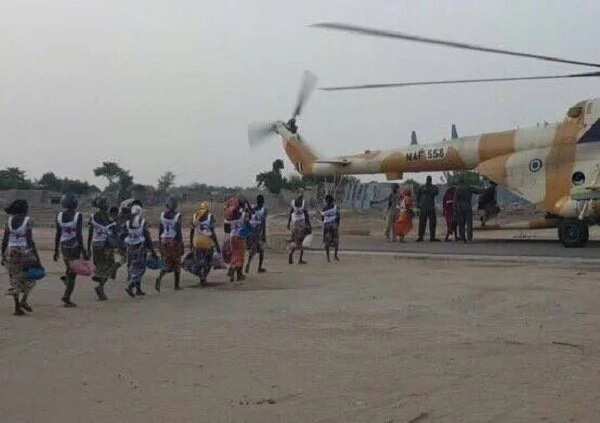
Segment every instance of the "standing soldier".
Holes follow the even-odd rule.
[[[65,291],[62,300],[65,307],[76,307],[76,304],[71,301],[71,296],[74,290],[76,281],[76,274],[71,268],[72,262],[81,258],[88,259],[88,255],[84,247],[83,238],[83,219],[81,214],[77,212],[78,202],[77,198],[71,192],[63,195],[61,202],[63,209],[57,216],[56,227],[54,261],[58,261],[61,254],[62,254],[66,269],[65,275],[61,277],[65,285]]]
[[[458,231],[459,235],[457,239],[461,240],[465,243],[473,239],[473,222],[472,199],[472,194],[478,194],[481,192],[479,189],[469,186],[463,176],[459,181],[459,182],[454,195],[454,199],[455,215],[457,219]]]
[[[249,252],[245,272],[249,273],[251,261],[258,252],[259,256],[258,273],[263,273],[267,270],[263,267],[264,261],[264,247],[266,243],[266,228],[267,210],[264,204],[264,198],[262,195],[258,195],[256,199],[256,206],[251,209],[251,213],[250,224],[252,228],[252,232],[248,240],[248,248]]]
[[[427,222],[429,225],[430,241],[439,241],[436,237],[436,220],[435,197],[438,195],[439,191],[438,187],[432,184],[432,176],[427,176],[425,185],[420,187],[417,194],[417,203],[420,210],[419,221],[419,230],[417,242],[421,242],[425,233]]]
[[[100,197],[93,201],[98,211],[90,216],[87,249],[91,252],[96,270],[95,275],[91,278],[98,283],[95,289],[99,301],[103,301],[107,300],[104,289],[107,280],[113,276],[118,266],[115,262],[114,253],[114,240],[116,239],[115,230],[116,223],[111,219],[106,198]]]
[[[184,248],[182,232],[181,213],[177,213],[177,199],[173,197],[169,197],[166,203],[166,210],[162,212],[160,216],[159,235],[159,245],[162,258],[166,266],[160,272],[155,284],[156,291],[160,291],[161,281],[165,274],[172,272],[174,273],[174,290],[181,290],[180,284],[181,268],[181,258],[184,252]]]
[[[339,245],[339,228],[341,217],[339,210],[335,204],[334,199],[332,195],[327,195],[325,199],[326,204],[321,213],[323,221],[323,240],[326,253],[327,261],[331,263],[330,256],[330,248],[334,247],[334,260],[339,261],[338,253]]]
[[[9,217],[4,233],[2,244],[2,265],[7,265],[10,284],[7,294],[13,297],[14,301],[14,316],[20,316],[25,314],[23,310],[30,312],[34,312],[27,300],[29,295],[36,282],[28,280],[27,275],[27,268],[33,264],[40,266],[39,256],[33,238],[31,220],[28,215],[28,203],[24,200],[14,200],[5,210]]]

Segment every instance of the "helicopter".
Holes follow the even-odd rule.
[[[248,130],[249,146],[254,147],[269,139],[271,135],[280,135],[285,152],[299,173],[308,176],[328,176],[384,174],[389,181],[402,179],[404,173],[428,172],[472,171],[532,203],[537,210],[544,212],[544,218],[528,222],[522,227],[527,229],[557,228],[558,238],[565,247],[582,247],[589,241],[589,226],[599,223],[600,217],[600,98],[583,100],[570,107],[562,121],[529,127],[458,137],[454,128],[451,139],[422,145],[412,142],[408,147],[385,150],[366,150],[360,153],[333,157],[323,156],[307,143],[299,132],[297,121],[309,96],[317,88],[317,77],[307,70],[304,75],[293,114],[289,120],[250,124]],[[448,47],[562,63],[600,68],[600,64],[423,37],[399,32],[339,23],[318,23],[312,27],[348,32],[361,35],[389,38]],[[572,74],[407,82],[325,87],[319,89],[326,91],[340,91],[407,87],[429,85],[480,83],[548,79],[585,78],[600,76],[600,71]]]

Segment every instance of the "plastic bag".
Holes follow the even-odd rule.
[[[76,274],[80,276],[90,276],[94,275],[96,270],[95,266],[92,262],[88,260],[79,259],[70,262],[70,269]]]
[[[212,262],[213,269],[217,270],[226,268],[226,265],[221,254],[219,252],[215,252],[213,255]]]
[[[304,248],[309,248],[312,246],[313,238],[313,234],[311,233],[306,236],[303,241],[302,244]]]
[[[154,270],[158,270],[163,269],[165,265],[163,260],[157,257],[151,257],[153,256],[146,258],[146,267],[149,269]]]

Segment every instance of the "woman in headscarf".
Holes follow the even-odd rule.
[[[191,272],[200,278],[200,285],[205,285],[211,269],[214,251],[220,252],[220,248],[215,231],[216,224],[214,216],[210,212],[210,206],[208,202],[202,202],[196,211],[193,216],[190,234],[190,245],[192,250],[193,258]]]
[[[177,212],[178,203],[176,198],[170,196],[166,203],[166,210],[161,213],[159,229],[159,243],[161,255],[164,262],[165,266],[160,272],[155,284],[155,289],[160,292],[161,281],[165,274],[172,272],[174,273],[174,290],[181,290],[180,284],[181,268],[181,258],[184,252],[181,219],[181,213]]]
[[[323,240],[326,253],[327,261],[331,263],[330,256],[330,249],[334,247],[334,260],[339,261],[338,253],[339,245],[339,227],[341,219],[340,211],[335,204],[333,196],[329,194],[325,197],[326,204],[321,213],[323,221]]]
[[[250,220],[251,232],[247,240],[248,254],[248,259],[245,271],[248,274],[250,270],[250,265],[253,258],[257,253],[259,256],[258,273],[263,273],[267,271],[263,268],[264,258],[264,246],[266,242],[266,228],[267,210],[264,204],[265,200],[263,195],[258,195],[256,199],[257,202],[255,207],[250,207]]]
[[[395,232],[397,237],[400,242],[403,242],[406,235],[412,230],[414,213],[413,209],[414,207],[414,203],[410,189],[404,191],[401,201],[400,199],[398,206],[399,212],[396,223],[395,228]]]
[[[237,276],[237,281],[242,281],[246,279],[243,272],[246,250],[245,227],[249,222],[249,218],[248,205],[245,199],[238,199],[237,204],[234,200],[227,211],[227,220],[230,225],[231,259],[228,274],[232,283]]]
[[[61,277],[65,285],[65,289],[62,300],[65,307],[76,307],[76,304],[71,301],[71,296],[74,290],[76,281],[76,274],[71,268],[72,262],[81,258],[88,259],[88,254],[84,247],[83,238],[83,219],[81,213],[77,212],[78,205],[78,201],[74,194],[68,193],[61,198],[62,211],[58,213],[56,221],[56,231],[55,242],[54,261],[58,261],[61,253],[66,267],[65,275]]]
[[[131,207],[131,217],[126,223],[127,234],[125,241],[127,248],[128,277],[129,285],[125,290],[129,296],[133,297],[138,296],[144,296],[145,292],[141,288],[141,282],[146,270],[146,263],[147,253],[149,250],[154,260],[157,260],[157,256],[154,250],[151,237],[147,225],[143,216],[143,210],[140,204],[136,204]]]
[[[303,194],[302,192],[296,199],[292,201],[287,226],[291,233],[291,237],[290,250],[288,260],[289,264],[293,264],[293,255],[296,250],[300,250],[300,255],[298,264],[307,264],[303,259],[304,250],[303,243],[306,236],[311,233],[311,228],[309,216],[305,206]]]
[[[111,219],[106,198],[100,197],[95,199],[93,204],[97,210],[90,218],[89,222],[88,239],[87,248],[92,254],[94,264],[96,268],[95,275],[91,278],[98,283],[95,289],[99,302],[107,300],[104,287],[108,279],[113,277],[118,266],[115,261],[114,251],[116,235],[115,232],[115,222]]]
[[[457,227],[456,220],[454,203],[454,199],[456,188],[455,186],[450,186],[446,191],[443,197],[443,214],[445,219],[446,225],[447,230],[446,231],[445,242],[449,241],[450,236],[453,234],[456,240],[456,229]]]
[[[4,210],[9,215],[7,224],[5,228],[2,244],[2,264],[7,266],[9,275],[10,287],[7,291],[7,295],[13,296],[14,302],[14,315],[18,316],[25,314],[23,310],[30,312],[33,311],[27,300],[29,295],[36,282],[27,279],[27,269],[32,265],[40,266],[39,256],[33,238],[31,220],[28,215],[28,203],[24,200],[16,200]]]

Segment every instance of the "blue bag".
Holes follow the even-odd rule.
[[[30,268],[26,270],[26,279],[31,281],[35,281],[43,279],[46,275],[46,272],[44,268],[40,266],[36,266],[34,267],[30,267]]]

